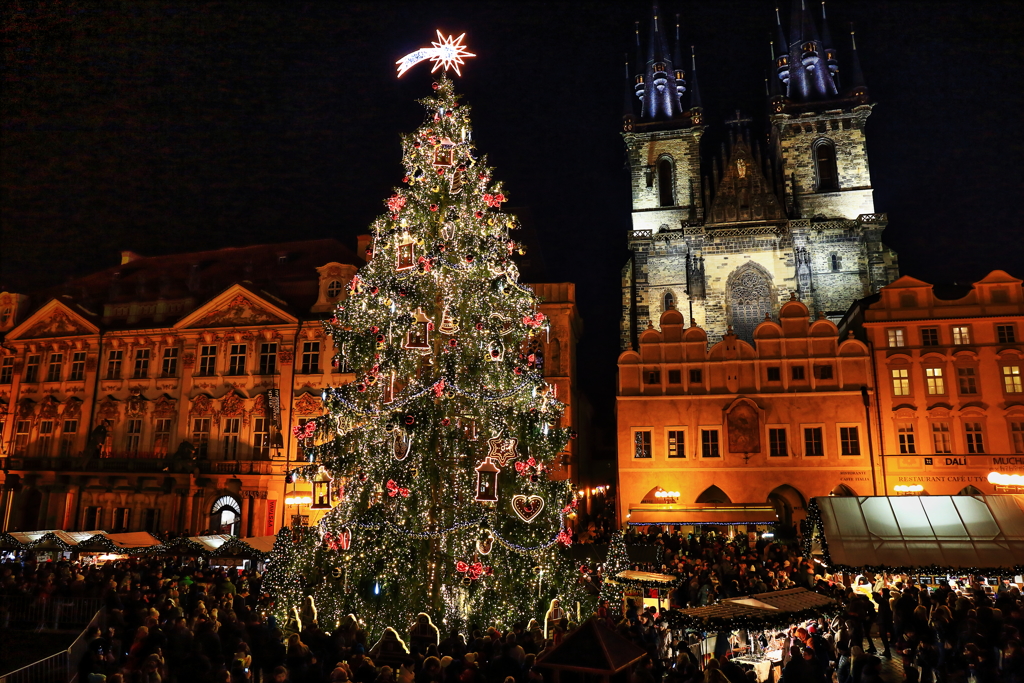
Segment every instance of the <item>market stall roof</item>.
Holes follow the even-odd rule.
[[[268,536],[253,537],[242,539],[242,541],[255,550],[268,555],[272,550],[277,536],[270,535]]]
[[[824,595],[802,588],[754,594],[743,598],[730,598],[713,605],[672,611],[666,614],[673,628],[699,627],[703,630],[715,630],[719,628],[735,628],[757,625],[772,627],[788,626],[803,620],[829,613],[839,607],[836,601]]]
[[[241,556],[259,558],[266,557],[271,551],[275,537],[271,536],[242,539],[228,535],[215,535],[173,539],[165,544],[148,532],[108,533],[102,530],[69,532],[60,530],[0,532],[0,547],[28,550],[50,550],[119,553],[130,554],[142,552],[211,556]]]
[[[636,581],[647,581],[667,583],[671,583],[677,581],[678,577],[674,575],[630,570],[626,570],[617,574],[615,578],[619,578]]]
[[[637,504],[629,507],[629,524],[633,526],[662,525],[685,525],[708,524],[720,525],[741,524],[774,524],[778,522],[778,517],[774,507],[768,504]]]
[[[980,495],[972,496],[825,497],[812,499],[807,518],[816,524],[822,547],[824,562],[832,569],[885,568],[892,571],[916,570],[949,571],[969,570],[978,573],[1020,572],[1024,566],[1024,495]]]
[[[106,534],[107,538],[120,547],[128,549],[147,548],[160,544],[160,540],[148,532],[142,531],[137,532],[119,533]]]
[[[608,628],[602,620],[594,616],[564,638],[560,644],[536,660],[536,666],[590,673],[607,676],[617,673],[646,656],[646,651]]]

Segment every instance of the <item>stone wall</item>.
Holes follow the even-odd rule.
[[[703,209],[699,143],[704,128],[694,127],[688,129],[652,132],[632,132],[623,134],[628,156],[633,206],[634,216],[634,230],[656,230],[664,222],[672,228],[678,227],[681,220],[703,220]],[[673,186],[675,201],[675,212],[665,216],[649,216],[644,210],[660,209],[657,169],[658,160],[666,156],[671,157],[674,169]]]

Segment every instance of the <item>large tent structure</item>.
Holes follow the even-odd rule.
[[[820,542],[822,561],[830,571],[858,572],[866,569],[871,571],[940,573],[961,575],[978,574],[993,576],[1022,573],[1024,569],[1024,495],[978,495],[970,496],[827,497],[812,499],[807,510],[812,533],[807,536],[808,554],[814,541]]]
[[[147,532],[109,533],[100,530],[72,532],[60,530],[43,530],[37,531],[0,533],[0,549],[15,550],[51,551],[81,553],[107,553],[119,555],[181,555],[212,558],[225,557],[235,557],[262,560],[269,556],[275,537],[270,536],[242,539],[227,535],[220,535],[176,538],[165,543]]]

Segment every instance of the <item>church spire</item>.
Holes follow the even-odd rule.
[[[652,19],[650,27],[645,75],[642,94],[638,85],[637,92],[642,98],[642,122],[669,121],[680,116],[682,112],[680,98],[681,88],[685,89],[681,71],[677,72],[674,68],[666,37],[663,17],[659,14],[658,3],[652,5]]]
[[[813,16],[806,6],[806,0],[793,0],[791,16],[790,33],[787,46],[788,58],[784,60],[780,57],[777,61],[780,76],[786,85],[786,95],[793,103],[805,103],[834,99],[838,93],[829,63],[829,54],[822,42]],[[834,60],[834,50],[831,57]]]
[[[829,31],[825,4],[825,0],[821,0],[821,19],[822,25],[821,36],[821,40],[829,70],[834,80],[838,80],[838,62],[836,56],[836,50]]]
[[[697,77],[697,73],[695,59],[695,46],[691,45],[691,65],[690,84],[691,88],[690,103],[690,107],[693,123],[698,126],[701,122],[703,109],[702,102]]]
[[[634,119],[634,108],[633,99],[634,95],[632,77],[631,79],[628,57],[626,53],[624,61],[625,66],[624,95],[623,118],[624,130],[628,131],[632,130]]]
[[[850,61],[850,94],[862,98],[866,98],[868,92],[860,62],[856,42],[854,29],[851,22],[850,29],[851,46]]]

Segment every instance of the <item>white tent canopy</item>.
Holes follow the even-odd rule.
[[[823,534],[824,561],[832,568],[886,567],[891,568],[935,568],[993,570],[1014,570],[1024,564],[1024,495],[973,496],[822,497],[811,500],[811,510],[819,515],[817,532]]]

